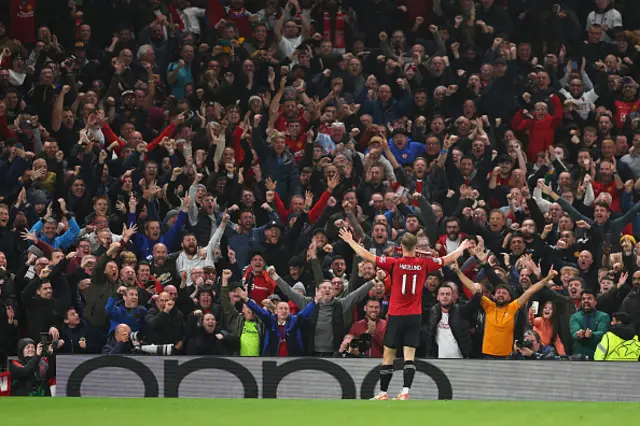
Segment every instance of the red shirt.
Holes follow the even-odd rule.
[[[254,300],[255,303],[261,306],[262,301],[272,294],[274,293],[276,286],[275,282],[270,278],[266,271],[261,272],[263,273],[253,275],[249,297]],[[251,273],[251,268],[248,268],[244,276],[245,280],[248,280]]]
[[[430,258],[412,257],[392,258],[383,256],[376,258],[376,265],[391,275],[392,284],[391,287],[391,295],[388,315],[397,316],[422,315],[422,289],[428,274],[443,267],[443,262],[442,258]]]
[[[286,341],[285,331],[284,330],[285,326],[283,325],[279,325],[280,333],[281,336],[278,351],[278,356],[283,357],[289,356]]]
[[[375,331],[371,337],[372,339],[372,343],[371,348],[367,354],[369,357],[378,358],[382,357],[384,348],[382,343],[386,328],[387,322],[384,320],[378,319],[376,322],[376,327]],[[366,317],[365,319],[355,322],[349,331],[350,334],[357,338],[361,335],[367,333],[368,325]]]
[[[286,132],[287,123],[288,123],[287,119],[282,112],[284,109],[282,106],[280,110],[281,113],[274,125],[275,129],[281,132]],[[304,118],[304,112],[303,108],[298,110],[298,115],[297,119],[302,129],[306,129],[308,127],[308,123]]]
[[[601,192],[608,192],[612,198],[612,202],[610,207],[612,212],[616,212],[617,213],[621,212],[620,199],[620,193],[617,188],[615,180],[611,180],[613,181],[607,185],[601,182],[597,181],[592,182],[592,185],[594,192],[595,197],[597,198]]]
[[[35,35],[35,16],[36,0],[11,0],[10,6],[9,27],[9,31],[7,31],[12,37],[17,39],[23,43],[32,43],[36,42]]]

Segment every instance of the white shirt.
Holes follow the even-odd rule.
[[[573,97],[570,92],[565,89],[561,89],[559,92],[564,95],[567,100],[575,100],[575,109],[582,119],[585,120],[588,118],[590,111],[591,107],[590,105],[596,101],[599,97],[593,89],[587,92],[583,92],[582,96],[577,98]]]
[[[588,15],[585,28],[588,30],[593,24],[606,25],[610,29],[623,26],[622,17],[619,11],[615,9],[611,8],[604,13],[598,13],[597,11],[593,11]],[[603,31],[601,35],[601,40],[610,43],[615,42],[609,37],[607,33]]]
[[[461,242],[461,238],[459,237],[455,240],[451,240],[447,237],[445,241],[446,245],[445,249],[448,254],[451,253],[456,250],[459,246]]]
[[[279,47],[281,56],[282,59],[290,55],[302,42],[302,36],[297,37],[289,39],[283,36],[282,36],[279,43]]]
[[[454,337],[449,325],[449,315],[450,314],[443,312],[436,332],[436,342],[438,346],[438,358],[463,358],[455,337]]]

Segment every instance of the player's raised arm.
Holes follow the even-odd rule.
[[[447,266],[451,264],[457,260],[464,252],[464,251],[470,247],[471,241],[467,239],[462,242],[457,249],[443,257],[442,258],[443,262],[443,266]]]
[[[548,275],[540,281],[532,285],[517,299],[520,306],[524,306],[530,299],[534,294],[541,290],[546,286],[552,286],[553,280],[557,275],[557,271],[554,270],[552,266],[548,273]]]
[[[354,241],[351,233],[347,228],[343,228],[339,230],[339,235],[342,240],[349,245],[358,256],[362,257],[365,261],[376,262],[377,256],[371,253],[363,247],[359,245],[356,241]]]

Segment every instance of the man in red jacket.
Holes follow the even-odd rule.
[[[563,117],[563,107],[559,99],[556,95],[552,95],[550,99],[553,106],[553,115],[549,115],[547,103],[541,102],[535,103],[535,111],[533,116],[525,109],[519,111],[514,117],[512,121],[512,126],[515,131],[529,131],[529,142],[527,148],[527,155],[529,160],[536,158],[537,153],[546,151],[554,142],[554,136],[555,130],[561,122]]]

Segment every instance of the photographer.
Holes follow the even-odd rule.
[[[363,358],[368,356],[366,354],[371,347],[371,335],[364,333],[357,338],[350,334],[346,335],[342,342],[338,351],[334,353],[333,358]]]
[[[19,341],[17,346],[18,358],[13,360],[10,364],[9,368],[12,380],[11,396],[51,396],[51,390],[49,384],[51,378],[52,368],[50,368],[46,354],[52,354],[56,348],[63,347],[64,341],[60,340],[55,340],[45,345],[42,341],[36,345],[34,340],[28,338],[24,338]],[[44,350],[45,346],[47,350],[45,354]]]
[[[129,354],[133,353],[134,347],[130,339],[131,329],[127,324],[119,324],[102,349],[102,354],[108,355],[112,354],[117,355]]]
[[[515,341],[513,346],[514,352],[511,354],[510,359],[521,360],[539,360],[554,359],[557,357],[557,353],[554,347],[550,345],[544,346],[541,343],[541,339],[538,333],[532,330],[527,330],[523,336],[523,340],[519,340]]]

